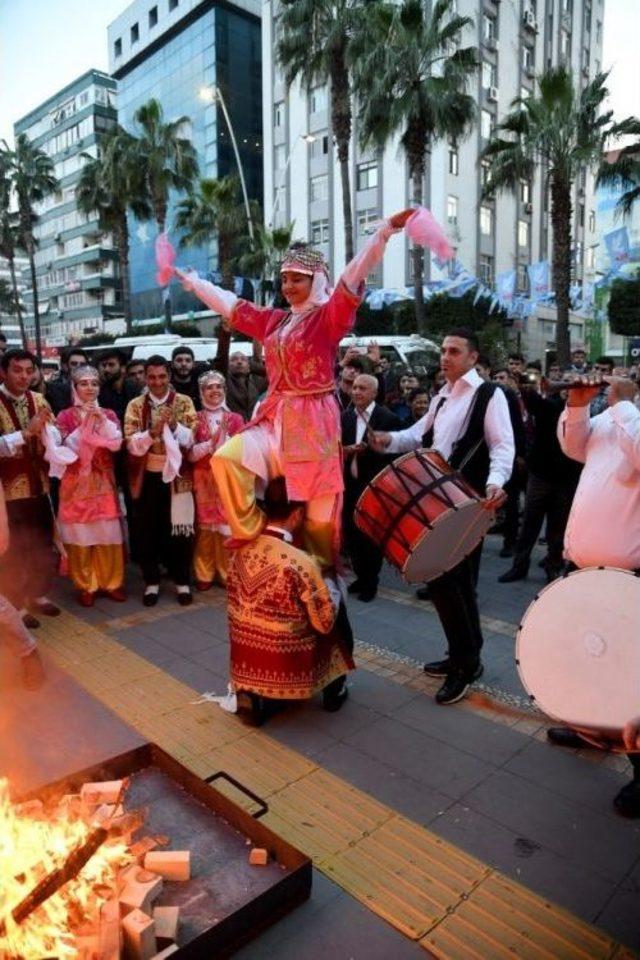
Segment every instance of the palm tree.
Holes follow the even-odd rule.
[[[20,296],[17,283],[15,264],[15,256],[18,245],[17,216],[11,208],[12,185],[10,176],[11,166],[11,154],[5,144],[4,148],[0,148],[0,255],[8,261],[11,280],[13,310],[5,308],[7,312],[17,314],[23,347],[27,348],[27,339]]]
[[[598,172],[596,186],[603,186],[621,187],[623,192],[617,204],[617,210],[625,217],[629,215],[635,202],[640,200],[640,140],[623,147],[612,162],[603,161]],[[635,118],[629,118],[615,126],[615,136],[640,136],[640,122]]]
[[[539,77],[539,93],[524,100],[516,99],[512,104],[512,110],[499,125],[495,135],[483,152],[483,157],[491,160],[490,175],[484,191],[488,197],[501,190],[517,190],[522,180],[530,180],[538,166],[542,169],[550,194],[552,230],[552,258],[557,312],[556,345],[558,362],[568,366],[570,357],[569,315],[571,271],[572,204],[571,196],[573,184],[582,169],[600,165],[606,142],[617,135],[621,125],[612,124],[612,111],[599,112],[609,93],[606,86],[607,73],[599,73],[581,90],[576,86],[572,75],[563,65],[549,70]]]
[[[238,261],[240,270],[243,275],[260,277],[259,296],[260,301],[264,304],[268,291],[274,289],[275,280],[279,266],[292,241],[293,223],[288,225],[270,230],[263,226],[257,224],[254,239],[254,248],[241,256]]]
[[[185,232],[180,241],[180,246],[202,246],[208,243],[213,235],[217,234],[219,267],[222,277],[222,286],[233,290],[234,280],[234,258],[239,239],[244,236],[247,225],[246,210],[239,193],[239,182],[236,176],[230,175],[217,179],[200,178],[196,190],[178,204],[175,222],[176,228]],[[254,216],[259,211],[253,209]]]
[[[25,251],[29,260],[33,302],[36,349],[37,358],[41,359],[42,351],[35,258],[36,239],[33,230],[37,217],[34,211],[34,204],[40,202],[57,189],[59,184],[54,172],[53,163],[45,153],[31,143],[25,134],[21,134],[17,137],[14,150],[10,152],[10,174],[18,205],[18,228],[19,244]]]
[[[367,29],[356,36],[349,50],[355,73],[355,89],[359,99],[360,136],[363,145],[374,144],[381,149],[397,133],[406,156],[412,185],[412,201],[419,206],[423,201],[423,186],[427,157],[434,142],[443,138],[460,139],[470,131],[476,116],[475,100],[466,92],[467,85],[478,66],[476,48],[459,48],[449,55],[449,48],[458,44],[461,31],[472,24],[470,18],[457,16],[453,11],[453,0],[436,0],[430,14],[421,0],[402,0],[400,4],[391,2],[378,3],[372,10]],[[423,292],[423,250],[416,245],[412,252],[414,275],[416,319],[420,330],[424,327],[425,315]]]
[[[182,116],[172,122],[165,122],[162,106],[158,100],[152,99],[140,107],[133,116],[138,135],[131,154],[132,161],[141,172],[143,191],[141,195],[150,205],[153,216],[161,233],[165,230],[171,191],[190,192],[198,173],[197,153],[191,141],[181,133],[190,122],[188,117]],[[171,320],[171,302],[168,286],[164,294],[165,309],[165,323],[168,330]]]
[[[298,77],[308,90],[314,85],[329,83],[331,126],[336,145],[341,177],[346,261],[351,260],[354,254],[353,225],[349,168],[349,148],[352,130],[351,82],[348,65],[348,50],[353,38],[363,29],[363,11],[374,4],[365,0],[280,0],[280,38],[277,44],[277,58],[284,71],[286,85],[290,87]]]
[[[76,189],[77,207],[88,216],[97,211],[101,231],[112,234],[117,246],[122,296],[122,308],[126,324],[127,333],[131,333],[132,318],[130,296],[129,253],[129,237],[126,211],[130,208],[135,217],[142,220],[151,218],[151,207],[143,192],[139,165],[130,161],[135,152],[135,138],[121,127],[117,127],[100,136],[97,159],[84,153],[85,162]]]

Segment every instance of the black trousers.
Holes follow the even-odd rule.
[[[160,581],[159,564],[164,565],[175,584],[186,585],[190,583],[190,572],[193,540],[193,536],[171,535],[171,485],[163,482],[161,473],[146,472],[140,497],[135,503],[136,538],[138,557],[145,585],[157,585]]]
[[[0,562],[0,591],[18,609],[27,606],[29,602],[48,593],[52,584],[59,558],[53,543],[53,518],[50,501],[46,495],[9,501],[6,505],[8,518],[10,538],[9,548]]]
[[[527,486],[522,526],[516,546],[514,566],[528,568],[532,551],[538,540],[545,516],[547,517],[546,534],[549,567],[560,569],[563,564],[563,544],[565,531],[575,490],[575,484],[551,482],[530,474]]]
[[[362,486],[354,490],[346,489],[343,510],[343,533],[345,550],[350,558],[355,575],[363,587],[373,589],[377,588],[379,576],[383,561],[383,553],[375,543],[366,535],[359,530],[354,521],[354,509],[360,494],[366,488]]]
[[[520,492],[526,489],[527,481],[526,470],[515,465],[513,474],[504,487],[507,497],[504,508],[503,539],[505,547],[514,547],[518,537],[520,514]]]
[[[482,548],[482,541],[472,553],[450,571],[429,583],[429,595],[437,611],[448,642],[448,654],[452,670],[471,676],[479,661],[483,640],[476,591]]]

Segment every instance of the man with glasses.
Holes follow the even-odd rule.
[[[608,384],[603,382],[597,395],[591,400],[589,410],[591,418],[596,416],[604,411],[608,405],[607,392],[608,394]],[[613,375],[614,362],[612,358],[604,356],[599,358],[595,363],[593,367],[594,373],[601,377]]]

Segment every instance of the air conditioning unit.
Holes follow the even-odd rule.
[[[487,99],[492,102],[498,102],[498,97],[499,91],[497,86],[492,86],[488,88]]]
[[[532,30],[537,30],[537,25],[535,15],[532,9],[527,9],[524,13],[524,23],[526,27]]]
[[[524,205],[524,210],[526,214],[532,214],[533,212],[533,205],[530,201]]]

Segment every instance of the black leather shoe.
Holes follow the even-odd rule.
[[[193,604],[193,596],[190,590],[189,592],[181,592],[177,594],[177,601],[179,605],[183,606],[187,606]]]
[[[528,575],[528,568],[521,568],[514,566],[509,570],[507,571],[498,578],[498,583],[508,583],[526,579]]]
[[[348,585],[347,589],[347,593],[351,595],[358,594],[362,588],[362,583],[357,579]]]
[[[430,599],[429,588],[429,584],[427,584],[418,588],[415,593],[416,598],[421,600],[426,601]]]
[[[376,598],[377,592],[377,587],[368,587],[362,589],[359,594],[358,599],[363,602],[370,602]]]
[[[514,556],[514,548],[505,544],[499,552],[499,558],[510,558]]]
[[[40,621],[34,616],[30,612],[25,612],[22,616],[22,621],[25,627],[30,630],[40,628]]]
[[[344,683],[339,691],[331,691],[326,688],[323,692],[323,709],[328,712],[337,712],[341,708],[348,698],[349,694],[349,690],[345,683]]]
[[[159,597],[159,592],[154,592],[150,593],[144,593],[142,601],[145,607],[154,607],[157,605]]]
[[[469,681],[461,672],[456,672],[448,675],[440,689],[436,693],[435,698],[436,702],[441,705],[447,705],[456,703],[464,698],[469,688]]]
[[[562,746],[568,748],[581,749],[591,745],[586,741],[577,733],[573,730],[567,727],[552,727],[547,729],[547,739],[555,745]]]
[[[633,780],[622,788],[613,800],[613,804],[617,813],[628,818],[640,818],[640,780]]]
[[[447,676],[450,670],[450,662],[448,658],[428,663],[424,665],[423,672],[428,676],[439,678]],[[484,674],[484,666],[480,660],[474,671],[471,682],[479,679]]]

